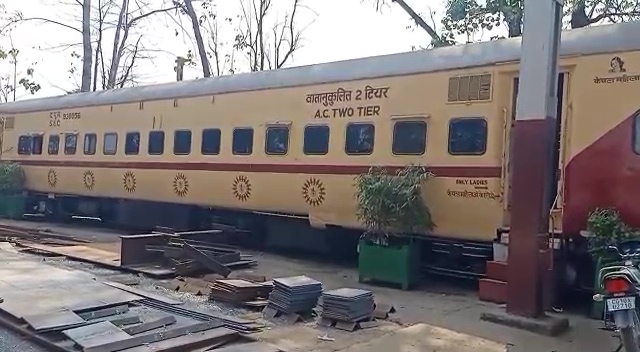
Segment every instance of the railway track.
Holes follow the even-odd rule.
[[[422,242],[423,253],[420,268],[424,276],[435,276],[467,280],[474,282],[484,277],[483,268],[473,267],[471,263],[481,263],[492,255],[490,245],[475,243],[454,243],[438,239],[416,237],[417,241]],[[71,216],[63,220],[56,221],[37,214],[24,214],[23,220],[41,224],[50,224],[54,226],[69,226],[75,229],[97,229],[116,233],[129,234],[140,234],[154,232],[172,233],[177,231],[171,228],[158,226],[147,231],[120,226],[104,222],[99,218],[80,216]],[[321,262],[328,262],[352,267],[357,265],[357,248],[355,248],[353,256],[343,257],[330,256],[287,248],[262,246],[237,238],[233,238],[223,242],[247,249],[261,250],[294,258],[310,259]],[[344,235],[340,229],[328,229],[327,236],[338,237]],[[457,266],[443,265],[442,262],[451,262],[452,255],[462,264]],[[212,223],[210,228],[223,227],[234,228],[228,225],[217,223]],[[77,236],[72,236],[77,240],[88,240]],[[251,235],[250,231],[244,231],[246,235]],[[49,237],[53,232],[48,232]],[[439,262],[439,258],[443,259]]]

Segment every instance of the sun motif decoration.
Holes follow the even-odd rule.
[[[305,201],[308,204],[315,207],[320,205],[324,202],[326,194],[326,190],[324,185],[321,181],[313,177],[306,180],[302,187],[302,194]]]
[[[52,187],[56,187],[58,179],[57,178],[57,174],[56,170],[52,169],[49,169],[48,174],[48,184]]]
[[[126,171],[123,175],[123,184],[124,188],[127,192],[131,193],[135,192],[137,185],[136,178],[135,174],[131,171]]]
[[[95,185],[95,177],[94,173],[90,170],[86,170],[83,175],[83,179],[84,187],[89,190],[93,190],[93,189]]]
[[[235,178],[233,182],[232,189],[234,195],[238,200],[243,201],[247,201],[250,197],[252,188],[248,178],[244,175],[240,175]]]
[[[179,173],[174,177],[173,184],[173,189],[176,194],[180,197],[184,197],[188,193],[189,187],[189,183],[187,178],[183,173]]]

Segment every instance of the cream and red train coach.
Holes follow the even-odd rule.
[[[22,101],[0,105],[0,115],[4,120],[2,158],[23,164],[35,210],[96,216],[122,225],[194,227],[212,216],[254,230],[267,245],[314,249],[331,253],[356,251],[352,231],[361,227],[355,216],[354,177],[374,165],[396,168],[412,163],[428,166],[436,176],[424,191],[438,228],[426,237],[424,259],[430,269],[452,274],[481,272],[485,260],[492,257],[492,240],[509,228],[510,200],[510,132],[516,102],[520,38],[270,71]],[[640,195],[640,142],[637,135],[640,81],[640,23],[624,23],[564,32],[561,47],[558,116],[558,139],[554,153],[558,171],[553,176],[555,192],[549,224],[564,244],[584,230],[589,210],[597,206],[616,206],[631,225],[640,226],[640,207],[634,206]],[[571,255],[575,247],[563,246]]]

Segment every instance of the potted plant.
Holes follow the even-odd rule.
[[[616,246],[623,241],[640,237],[638,233],[623,222],[618,211],[612,208],[597,208],[589,214],[587,225],[587,231],[581,234],[588,239],[589,252],[593,260],[594,274],[594,293],[602,293],[598,281],[598,277],[600,269],[618,260],[617,256],[613,258],[607,250],[607,246]],[[603,315],[604,307],[603,302],[594,302],[592,306],[592,318],[601,319]]]
[[[410,235],[430,232],[435,226],[430,212],[422,196],[422,186],[433,175],[424,167],[410,165],[393,174],[389,174],[383,168],[373,167],[366,173],[356,176],[357,217],[364,225],[366,229],[359,242],[359,278],[361,282],[367,279],[399,284],[406,290],[416,281],[419,257],[418,249]]]
[[[0,216],[11,218],[19,218],[23,216],[25,203],[24,191],[25,177],[24,171],[18,163],[12,162],[0,162]]]

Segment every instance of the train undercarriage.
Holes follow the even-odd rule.
[[[98,218],[105,226],[143,233],[162,227],[183,231],[208,229],[212,223],[230,225],[243,230],[246,235],[231,240],[236,244],[251,248],[325,258],[335,261],[356,263],[357,259],[357,248],[360,231],[338,227],[329,227],[325,229],[317,229],[310,226],[308,220],[301,216],[276,216],[260,213],[218,209],[189,205],[118,199],[83,197],[68,195],[30,193],[25,213],[57,222],[64,222],[76,217]],[[414,237],[420,248],[421,268],[424,274],[475,280],[484,278],[487,261],[493,260],[493,243],[487,242],[454,240],[427,236]],[[559,306],[564,301],[574,301],[576,294],[588,296],[592,291],[594,266],[587,252],[586,242],[580,238],[563,238],[557,242],[554,252],[554,272],[557,290],[556,295]],[[497,241],[505,231],[498,229],[496,236]]]

